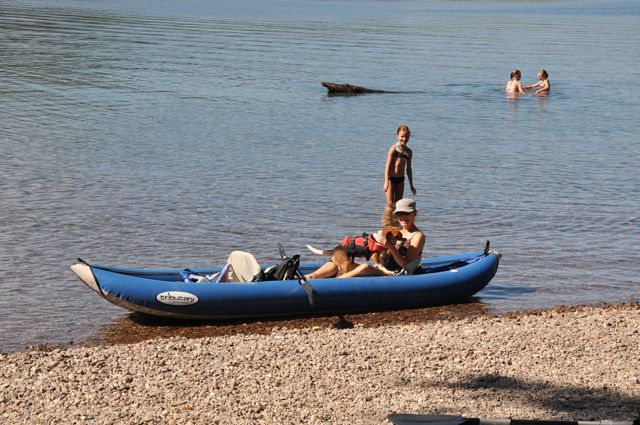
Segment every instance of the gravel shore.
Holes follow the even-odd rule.
[[[385,417],[391,412],[455,414],[474,417],[600,420],[633,420],[640,412],[640,304],[633,304],[570,308],[495,317],[480,317],[368,328],[357,326],[351,329],[273,329],[269,335],[235,335],[194,339],[176,338],[156,339],[134,344],[35,351],[0,356],[0,424],[258,424],[390,424]]]

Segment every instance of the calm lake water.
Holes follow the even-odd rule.
[[[303,245],[330,246],[347,234],[377,229],[385,199],[382,190],[385,155],[401,122],[410,125],[420,226],[428,233],[427,256],[482,249],[486,238],[504,255],[497,275],[475,302],[484,312],[497,313],[546,307],[636,300],[640,299],[640,177],[640,4],[636,1],[484,1],[279,0],[8,1],[0,1],[0,351],[16,351],[33,344],[89,341],[128,326],[130,315],[89,291],[68,269],[78,256],[96,263],[136,267],[196,267],[222,263],[232,249],[248,250],[264,263],[278,261],[276,242],[312,261]],[[502,91],[513,67],[522,69],[524,83],[534,82],[538,68],[548,69],[553,93],[508,100]],[[329,97],[319,82],[327,80],[409,93]]]

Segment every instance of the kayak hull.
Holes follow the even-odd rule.
[[[500,254],[492,252],[477,252],[423,260],[422,265],[426,273],[406,276],[385,276],[338,279],[316,279],[308,281],[313,289],[313,305],[311,305],[305,288],[296,280],[269,281],[245,283],[183,282],[179,274],[185,269],[152,270],[90,265],[83,261],[71,266],[74,273],[88,286],[110,302],[132,311],[156,316],[185,319],[220,320],[285,316],[299,316],[337,314],[357,312],[406,309],[448,304],[465,300],[477,293],[489,283],[497,271]],[[303,274],[314,271],[320,264],[301,264],[300,269]],[[196,273],[209,274],[222,270],[221,268],[190,269]]]

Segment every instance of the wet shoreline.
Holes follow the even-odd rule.
[[[356,327],[371,328],[410,324],[422,324],[442,320],[467,320],[479,317],[510,317],[531,315],[546,311],[572,311],[590,307],[597,308],[607,308],[611,306],[637,305],[637,302],[590,305],[568,306],[504,312],[496,311],[489,306],[475,299],[464,303],[414,309],[357,313],[341,315],[326,315],[307,317],[285,317],[256,320],[216,321],[194,321],[163,318],[135,313],[131,313],[117,317],[110,323],[102,327],[95,336],[82,341],[68,341],[64,343],[36,344],[28,345],[18,352],[34,350],[49,351],[56,349],[67,349],[77,347],[94,347],[136,343],[160,338],[183,337],[189,339],[212,337],[223,337],[235,335],[267,335],[275,330],[288,329],[309,329],[313,330],[328,329],[344,329]]]
[[[358,326],[370,328],[388,325],[397,325],[413,323],[420,323],[438,320],[463,319],[485,315],[489,316],[498,315],[485,304],[475,299],[465,303],[413,309],[356,313],[341,315],[328,315],[292,317],[278,317],[252,320],[220,321],[206,321],[170,319],[135,313],[130,313],[116,317],[109,323],[101,327],[95,335],[83,340],[70,340],[66,342],[30,344],[19,350],[14,350],[10,352],[23,352],[32,350],[47,351],[80,347],[90,347],[137,343],[158,338],[182,337],[192,339],[207,337],[222,337],[234,335],[265,335],[277,329],[336,329]]]

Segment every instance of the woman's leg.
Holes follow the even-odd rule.
[[[305,275],[305,278],[310,279],[325,278],[332,277],[336,276],[338,272],[338,268],[336,264],[330,261],[323,265],[315,271],[309,274]]]
[[[346,278],[364,276],[379,276],[385,274],[375,267],[367,263],[363,263],[358,266],[351,271],[341,275],[337,278]]]

